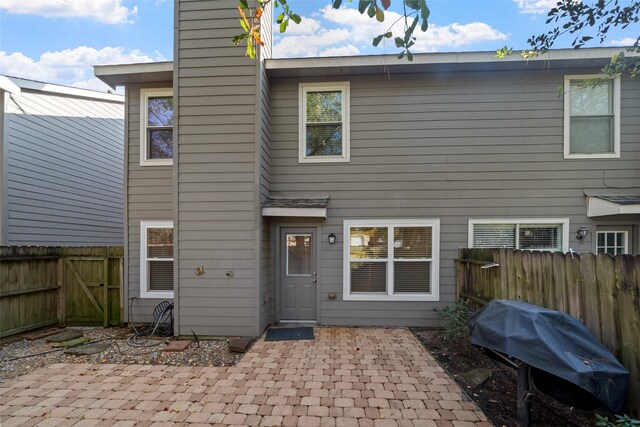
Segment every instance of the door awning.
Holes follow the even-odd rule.
[[[587,196],[587,217],[593,217],[630,214],[640,214],[640,195],[600,195],[596,196]]]
[[[262,208],[262,216],[269,217],[304,217],[327,218],[327,208],[329,197],[322,198],[267,198],[264,202]]]

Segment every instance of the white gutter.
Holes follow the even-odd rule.
[[[582,60],[607,59],[626,48],[618,47],[616,48],[599,48],[565,49],[551,50],[537,57],[529,59],[522,58],[518,51],[502,59],[495,58],[495,52],[464,52],[442,53],[426,53],[414,54],[413,61],[409,62],[405,59],[398,59],[396,55],[380,55],[310,58],[293,58],[269,59],[265,61],[265,68],[269,70],[315,68],[334,67],[357,67],[403,65],[408,66],[426,64],[430,65],[441,64],[501,63],[518,62],[533,62],[567,60]],[[627,53],[627,56],[640,56],[636,53]]]

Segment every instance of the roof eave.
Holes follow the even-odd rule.
[[[593,67],[601,67],[608,63],[613,55],[625,48],[619,48],[559,49],[549,51],[535,58],[525,59],[518,54],[514,54],[501,59],[495,58],[495,52],[467,52],[414,54],[413,61],[409,62],[405,59],[398,59],[396,55],[381,55],[338,57],[269,59],[265,61],[265,66],[271,76],[294,76],[311,75],[321,73],[325,75],[372,74],[384,72],[396,72],[400,73],[448,71],[459,70],[492,70],[539,69],[548,68],[550,64],[566,67],[584,68]]]
[[[169,61],[167,62],[141,63],[132,64],[104,65],[94,66],[94,75],[99,79],[114,89],[117,86],[158,82],[163,82],[172,81],[173,77],[173,62]]]

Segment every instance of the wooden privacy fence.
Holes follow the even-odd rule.
[[[532,252],[507,249],[460,249],[457,267],[457,282],[458,296],[469,300],[478,305],[483,305],[493,299],[505,299],[518,300],[565,312],[578,319],[611,351],[630,372],[630,382],[625,409],[634,416],[640,416],[640,256],[620,255],[613,257],[605,254]]]
[[[116,325],[121,323],[123,271],[123,247],[0,247],[0,338],[48,325]]]

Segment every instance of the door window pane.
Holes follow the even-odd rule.
[[[597,231],[596,248],[596,253],[600,254],[605,253],[610,255],[625,254],[628,252],[627,247],[627,233],[623,231]]]
[[[311,275],[313,262],[312,258],[311,235],[299,235],[287,234],[287,275]]]

